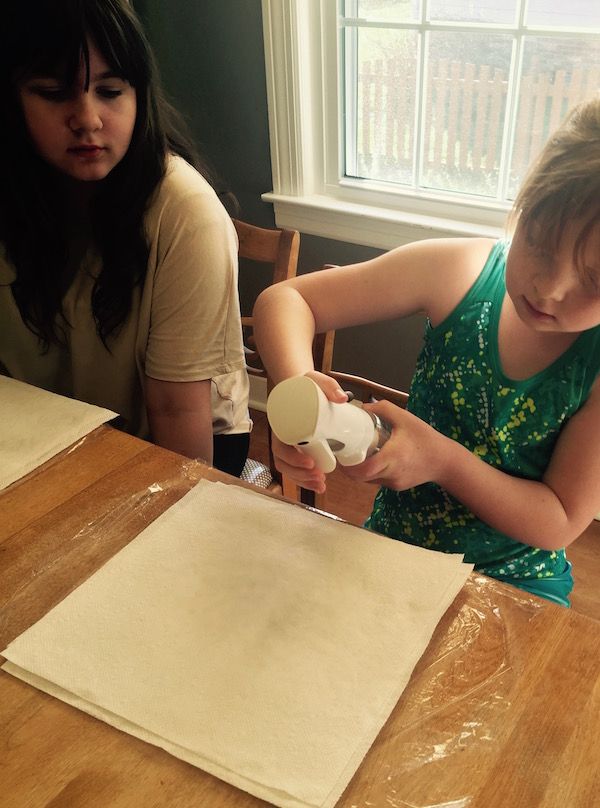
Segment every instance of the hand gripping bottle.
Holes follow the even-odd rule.
[[[382,447],[391,434],[391,428],[376,415],[363,409],[359,403],[331,403],[317,384],[307,376],[297,376],[285,380],[274,387],[267,400],[267,417],[274,434],[285,444],[294,445],[314,459],[317,468],[327,473],[334,470],[337,462],[345,466],[357,465]]]

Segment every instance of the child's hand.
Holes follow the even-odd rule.
[[[272,450],[276,468],[298,485],[321,494],[325,492],[325,473],[316,468],[314,459],[305,454],[295,447],[282,443],[273,433],[272,438]]]
[[[302,487],[320,493],[324,493],[326,489],[325,484],[325,474],[315,467],[315,460],[297,448],[283,443],[273,434],[272,439],[272,449],[276,468],[283,474]],[[335,380],[326,375],[316,371],[311,371],[304,374],[315,382],[323,391],[327,399],[336,403],[343,403],[347,401],[347,395]]]
[[[446,438],[418,417],[387,401],[381,401],[374,404],[366,404],[363,408],[375,413],[392,426],[392,435],[382,449],[359,465],[344,467],[340,466],[348,476],[357,481],[374,483],[398,490],[404,490],[435,479],[438,472],[438,465],[442,459]]]
[[[315,382],[322,390],[328,400],[334,403],[345,403],[348,399],[347,393],[343,391],[337,381],[327,375],[317,371],[310,371],[304,374]]]

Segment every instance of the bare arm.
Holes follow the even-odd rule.
[[[212,465],[213,453],[213,442],[210,380],[190,382],[172,382],[154,379],[146,375],[145,380],[145,399],[152,439],[156,444],[191,458],[200,459]]]
[[[261,357],[274,382],[313,371],[312,343],[315,333],[348,326],[403,316],[423,310],[434,323],[441,322],[468,290],[478,275],[494,242],[487,239],[444,239],[418,242],[404,246],[363,263],[311,273],[270,287],[259,296],[254,310],[255,334]],[[293,447],[286,446],[273,437],[273,452],[278,469],[304,487],[321,492],[325,491],[325,475],[315,468],[313,460]],[[347,397],[332,379],[317,373],[315,377],[330,400],[341,402]]]
[[[433,322],[440,321],[456,304],[469,288],[481,270],[493,242],[486,239],[444,239],[418,242],[404,246],[363,263],[311,273],[270,287],[259,296],[254,310],[255,332],[258,348],[264,363],[275,382],[313,369],[311,346],[314,334],[328,330],[404,316],[420,311],[426,312]]]
[[[378,482],[399,491],[428,481],[436,482],[459,500],[480,519],[494,528],[518,540],[543,549],[557,549],[568,545],[577,538],[600,509],[600,386],[597,382],[587,402],[563,429],[544,477],[538,482],[512,476],[486,463],[460,444],[442,435],[415,416],[384,401],[369,407],[394,424],[393,437],[382,451],[359,466],[347,470],[348,475],[359,480]]]

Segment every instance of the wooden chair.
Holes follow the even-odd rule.
[[[343,390],[351,392],[355,399],[362,401],[364,403],[371,403],[383,399],[388,400],[400,407],[405,408],[408,401],[408,394],[395,388],[390,387],[359,376],[330,370],[327,373],[339,383]]]
[[[259,227],[234,219],[233,222],[237,232],[239,242],[240,274],[245,271],[245,264],[250,262],[269,266],[269,285],[294,277],[297,270],[300,237],[298,231],[285,229],[269,229]],[[269,461],[267,465],[251,458],[247,462],[242,474],[242,479],[264,488],[293,496],[295,491],[283,481],[280,474],[275,468],[271,451],[270,434],[269,429]],[[270,388],[270,381],[257,351],[253,333],[253,320],[251,316],[242,316],[246,365],[249,376],[264,380],[267,390]]]
[[[268,264],[271,268],[268,286],[296,276],[300,237],[297,230],[262,228],[234,219],[233,222],[237,232],[239,244],[238,254],[241,261],[240,272],[244,271],[243,259],[261,264]],[[253,333],[253,322],[251,316],[242,316],[242,326],[244,330],[244,340],[248,370],[251,375],[266,379],[266,373],[256,349]]]

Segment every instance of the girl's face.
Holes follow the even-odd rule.
[[[587,240],[579,265],[575,265],[573,251],[575,242],[583,223],[571,222],[564,230],[558,249],[552,252],[545,249],[543,238],[535,238],[536,244],[531,243],[523,227],[518,224],[508,254],[506,268],[506,285],[507,291],[521,320],[535,331],[546,332],[580,332],[600,324],[600,228],[596,227]]]
[[[73,179],[87,182],[103,180],[126,154],[130,144],[136,118],[136,91],[126,80],[114,74],[96,48],[89,41],[89,87],[85,88],[86,72],[82,62],[74,85],[69,87],[56,77],[46,76],[35,76],[24,81],[19,87],[20,98],[27,127],[35,149],[46,162]]]

